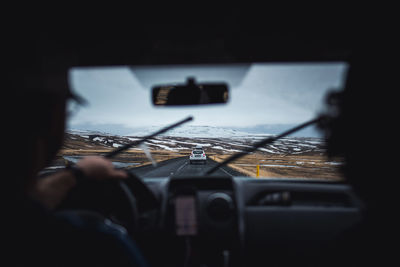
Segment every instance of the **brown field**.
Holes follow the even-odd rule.
[[[94,156],[92,155],[102,156],[106,153],[114,150],[115,148],[109,146],[105,146],[77,136],[73,139],[67,135],[63,147],[58,154],[54,163],[54,165],[64,165],[68,162],[62,157],[67,156]],[[130,149],[123,152],[114,157],[113,160],[114,161],[125,163],[132,163],[132,167],[142,166],[147,164],[151,164],[151,162],[146,156],[142,149]],[[161,161],[178,157],[188,155],[188,153],[183,153],[175,152],[164,150],[151,150],[151,155],[156,163]]]
[[[301,151],[301,153],[270,153],[262,150],[245,156],[228,165],[230,167],[248,176],[253,177],[257,177],[257,165],[259,165],[259,177],[284,178],[306,178],[313,179],[342,180],[340,169],[342,163],[342,159],[328,159],[323,148],[316,147],[316,149],[309,151]],[[126,138],[115,136],[106,136],[96,135],[84,137],[77,135],[70,134],[66,136],[63,148],[58,154],[53,166],[65,166],[69,160],[68,156],[77,157],[93,155],[102,155],[115,149],[111,144],[107,144],[96,141],[95,137],[100,137],[104,139],[110,139],[115,143],[122,143],[127,142]],[[158,142],[163,141],[163,145],[168,144],[171,151],[155,145],[151,141],[148,145],[148,148],[154,161],[158,162],[178,157],[189,156],[193,146],[190,142],[198,141],[184,138],[177,138],[173,139],[167,137],[164,139],[158,139]],[[121,153],[112,159],[115,162],[122,163],[121,166],[128,169],[151,164],[151,160],[146,156],[143,150],[136,148]],[[218,162],[222,161],[234,153],[232,148],[241,149],[233,145],[229,145],[227,141],[215,140],[208,139],[204,142],[213,144],[205,150],[208,157]],[[189,145],[178,148],[175,142],[179,141],[182,143],[189,142]],[[224,149],[220,148],[224,145]]]
[[[143,151],[138,149],[132,149],[121,153],[112,159],[115,161],[126,163],[133,163],[134,167],[137,167],[149,164],[152,162],[148,159]],[[112,151],[114,149],[106,149],[102,148],[100,149],[64,149],[59,152],[57,156],[57,161],[63,161],[62,156],[92,156],[94,155],[101,156],[108,152]],[[164,150],[152,150],[151,155],[154,161],[158,162],[170,159],[190,155],[186,152],[175,152]]]
[[[343,179],[340,171],[341,159],[335,159],[335,161],[329,160],[324,155],[269,155],[258,153],[247,155],[228,165],[230,167],[252,177],[256,177],[257,173],[257,165],[259,165],[259,177],[280,178],[286,177],[287,178],[315,178],[333,180],[339,181]],[[215,155],[210,157],[220,163],[230,155]]]
[[[259,165],[259,177],[268,177],[281,178],[285,177],[294,178],[315,178],[333,180],[343,180],[339,170],[341,163],[341,159],[329,160],[324,156],[320,154],[312,155],[271,155],[263,153],[255,153],[243,157],[228,166],[250,177],[256,177],[257,173],[257,165]],[[141,149],[131,149],[113,158],[114,161],[126,163],[132,163],[132,165],[127,167],[128,169],[150,164],[152,163]],[[101,155],[112,150],[112,148],[96,147],[85,149],[70,149],[66,148],[62,149],[58,155],[58,162],[60,166],[66,163],[62,156],[78,156]],[[151,154],[154,160],[158,162],[178,157],[189,156],[189,151],[176,152],[165,150],[151,150]],[[207,153],[208,157],[218,162],[222,161],[231,155],[231,153],[227,154],[213,153]]]

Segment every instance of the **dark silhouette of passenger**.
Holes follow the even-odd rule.
[[[393,195],[389,191],[398,175],[394,168],[397,164],[393,161],[390,129],[395,122],[387,119],[393,116],[391,99],[395,99],[393,93],[393,86],[388,79],[390,71],[389,65],[383,59],[383,55],[377,55],[371,51],[359,49],[355,52],[351,59],[344,89],[342,92],[332,92],[327,99],[329,120],[325,125],[321,126],[326,136],[329,156],[344,156],[345,163],[342,169],[345,178],[352,186],[355,192],[363,202],[363,220],[357,225],[341,235],[329,248],[321,261],[321,265],[338,266],[359,266],[372,265],[381,266],[390,265],[390,257],[394,255],[391,250],[390,240],[394,241],[394,230],[392,217],[394,212],[391,208],[395,200]]]

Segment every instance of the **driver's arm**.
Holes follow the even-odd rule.
[[[77,183],[76,177],[72,171],[68,170],[64,170],[40,179],[38,179],[31,189],[30,193],[32,197],[40,202],[49,209],[53,209],[66,197],[68,193]],[[94,156],[85,157],[76,164],[78,168],[82,170],[85,176],[89,179],[99,180],[110,179],[122,179],[127,178],[127,173],[124,171],[115,169],[110,161],[102,157]]]

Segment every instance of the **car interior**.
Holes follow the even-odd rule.
[[[71,211],[88,216],[84,211],[94,212],[124,227],[140,249],[150,266],[286,266],[297,264],[323,266],[320,256],[337,238],[362,222],[365,207],[363,201],[346,180],[298,179],[291,177],[259,178],[207,172],[157,177],[143,177],[130,168],[130,178],[123,181],[88,182],[75,188],[57,211]],[[354,36],[351,25],[344,20],[333,24],[329,16],[318,23],[303,20],[298,16],[293,20],[282,21],[269,13],[243,17],[240,8],[231,12],[212,14],[205,23],[180,23],[192,19],[192,14],[180,14],[176,22],[145,24],[118,24],[112,27],[90,26],[71,23],[57,31],[50,30],[45,39],[62,46],[68,57],[68,68],[97,68],[121,66],[152,68],[168,67],[255,64],[319,64],[339,63],[350,64],[351,55],[357,50],[359,40]],[[171,106],[202,105],[206,108],[209,103],[221,105],[235,97],[233,90],[229,91],[226,80],[203,85],[189,76],[186,80],[177,80],[178,86],[167,81],[163,84],[154,83],[148,88],[146,100],[167,110]],[[104,157],[111,158],[125,150],[136,146],[163,133],[161,127],[124,146],[115,148]],[[232,161],[274,142],[298,130],[295,126],[293,131],[261,140],[257,147],[233,153]],[[200,95],[194,101],[195,90],[202,86],[209,87],[208,95],[215,94],[206,99]],[[171,124],[177,121],[166,120],[164,133],[181,125]],[[202,146],[209,161],[214,154],[207,151],[207,146]],[[193,144],[184,159],[189,163],[189,153],[196,148]],[[208,162],[203,166],[193,166],[193,168],[211,168]],[[173,91],[179,98],[170,93],[170,100],[164,96]],[[320,119],[309,122],[315,125]],[[139,112],[130,116],[142,116]]]

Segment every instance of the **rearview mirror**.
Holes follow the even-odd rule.
[[[215,104],[219,104],[226,103],[229,97],[229,93],[227,84],[223,83],[212,83],[196,84],[194,78],[190,78],[187,80],[187,84],[179,85],[166,85],[156,86],[152,88],[152,100],[154,105],[159,106],[171,106],[192,105]]]

